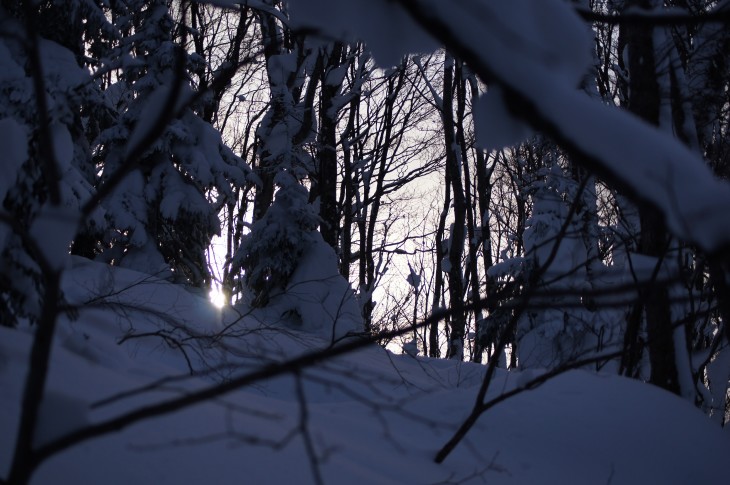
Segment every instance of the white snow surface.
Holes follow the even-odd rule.
[[[476,426],[442,465],[434,464],[433,457],[471,409],[485,366],[392,354],[374,345],[299,371],[307,413],[303,413],[294,375],[284,375],[231,391],[218,399],[144,421],[73,447],[45,461],[33,476],[32,484],[241,484],[315,483],[301,430],[309,434],[324,484],[548,483],[563,484],[609,483],[718,484],[727,482],[730,437],[688,402],[649,385],[617,376],[575,370],[497,405],[481,417]],[[281,361],[328,345],[322,337],[251,317],[233,309],[216,310],[208,301],[171,284],[143,274],[74,258],[63,282],[65,298],[80,309],[61,318],[55,340],[37,440],[44,444],[69,431],[245,374],[273,361]],[[22,390],[32,339],[32,328],[0,329],[0,477],[7,476],[20,415]],[[537,372],[530,374],[498,371],[489,398],[523,383]],[[157,386],[103,403],[109,397],[156,382]]]
[[[474,118],[476,137],[481,148],[488,150],[499,149],[519,143],[526,139],[533,133],[527,124],[511,116],[503,96],[502,89],[497,86],[491,86],[489,91],[479,97],[474,108]]]
[[[363,325],[359,305],[347,280],[339,274],[336,254],[330,245],[324,242],[319,232],[309,234],[311,241],[304,250],[302,257],[291,277],[284,292],[273,297],[269,305],[263,310],[268,321],[280,319],[283,314],[291,317],[293,327],[319,336],[332,343],[341,340],[349,335],[362,333]]]
[[[423,30],[398,3],[387,0],[294,0],[289,3],[291,26],[295,28],[302,26],[315,26],[325,39],[333,37],[351,41],[365,39],[374,59],[381,67],[386,68],[400,64],[404,55],[418,53],[428,53],[434,51],[439,47],[439,43]]]
[[[80,218],[78,213],[72,209],[60,206],[46,205],[34,219],[30,228],[29,233],[42,253],[47,263],[53,269],[63,269],[67,264],[69,256],[69,248],[76,234]]]

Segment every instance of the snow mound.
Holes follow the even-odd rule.
[[[310,242],[306,248],[284,292],[272,298],[267,311],[290,316],[295,328],[317,335],[333,343],[353,334],[359,334],[364,330],[359,305],[347,280],[339,274],[336,255],[333,249],[324,241],[319,233],[312,233]]]
[[[69,393],[59,390],[47,391],[40,409],[35,439],[35,445],[41,445],[63,436],[68,433],[89,425],[88,414],[88,404]]]
[[[31,481],[37,485],[57,483],[154,484],[317,483],[316,475],[326,484],[541,483],[571,484],[596,483],[725,483],[730,436],[684,400],[649,385],[623,377],[580,371],[569,372],[497,405],[481,416],[466,438],[440,466],[433,461],[436,452],[451,437],[471,409],[486,368],[482,365],[393,354],[372,344],[345,355],[263,377],[181,410],[147,419],[67,449],[42,463]],[[138,282],[141,274],[74,259],[63,286],[68,300],[76,302],[76,314],[62,317],[49,364],[50,371],[37,440],[45,444],[81,427],[133,412],[152,404],[169,401],[258,373],[293,356],[322,351],[309,344],[323,340],[310,332],[290,330],[236,309],[210,313],[210,304],[165,281]],[[32,328],[0,329],[0,478],[7,477],[20,417],[23,387],[32,340]],[[327,283],[333,257],[316,244],[304,259],[289,291],[278,302],[302,313],[302,324],[331,335],[331,316],[316,313],[334,310],[340,283]],[[497,370],[487,400],[528,382],[539,371],[523,374]],[[295,301],[293,290],[310,283],[318,301]],[[115,295],[125,309],[88,300],[89,294]],[[356,305],[348,299],[341,307],[355,313]],[[355,318],[341,328],[355,328]]]

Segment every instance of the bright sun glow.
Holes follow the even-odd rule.
[[[216,288],[213,288],[209,294],[209,297],[214,306],[218,308],[222,308],[225,304],[225,298],[223,292]]]

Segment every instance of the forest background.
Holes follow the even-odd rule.
[[[621,375],[648,382],[687,399],[723,427],[730,417],[730,217],[730,140],[728,130],[730,103],[730,2],[679,0],[464,2],[448,7],[429,1],[334,2],[77,0],[3,1],[0,13],[0,139],[4,147],[0,221],[0,324],[35,333],[11,478],[23,482],[41,460],[32,443],[57,321],[79,311],[63,284],[64,273],[80,258],[144,273],[204,296],[216,291],[223,306],[327,338],[329,351],[372,341],[409,354],[486,364],[487,384],[496,368],[542,372],[539,382],[573,367]]]

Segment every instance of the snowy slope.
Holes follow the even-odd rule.
[[[373,346],[301,371],[301,388],[293,375],[285,375],[230,392],[222,398],[132,425],[121,432],[90,440],[52,457],[39,468],[32,483],[117,484],[269,483],[273,484],[316,483],[318,473],[325,484],[548,483],[727,483],[730,434],[719,429],[687,402],[648,385],[620,377],[575,371],[502,403],[483,416],[467,438],[441,466],[432,462],[437,449],[449,438],[472,405],[484,366],[395,355]],[[131,271],[75,260],[64,281],[67,300],[77,304],[95,297],[93,304],[62,318],[53,352],[50,377],[37,440],[40,445],[73,429],[240,375],[271,361],[280,360],[328,345],[325,339],[290,328],[284,315],[279,322],[266,322],[230,309],[220,313],[203,299],[174,286]],[[32,338],[29,330],[0,328],[0,476],[7,476],[20,409],[20,396]],[[519,374],[502,372],[492,387],[494,393],[509,389],[520,380]],[[99,404],[108,397],[155,382],[153,389]],[[191,367],[199,374],[190,378]]]

